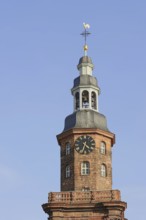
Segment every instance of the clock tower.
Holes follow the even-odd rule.
[[[66,117],[65,124],[63,132],[56,136],[60,147],[61,173],[61,192],[49,192],[48,203],[42,205],[44,210],[49,216],[48,220],[59,220],[63,219],[70,220],[126,220],[124,217],[124,212],[126,208],[127,204],[121,200],[120,191],[112,189],[112,148],[115,142],[115,135],[108,129],[107,124],[106,117],[102,114],[99,111],[98,97],[100,93],[100,89],[96,77],[93,76],[93,64],[91,58],[87,56],[86,36],[90,33],[86,30],[90,27],[86,24],[84,24],[84,32],[82,33],[85,37],[84,56],[80,58],[77,68],[79,72],[79,76],[74,79],[73,87],[71,90],[73,97],[74,108],[72,114]]]

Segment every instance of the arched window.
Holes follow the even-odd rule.
[[[106,154],[106,146],[105,142],[101,142],[100,147],[100,153],[102,154]]]
[[[104,164],[102,164],[101,167],[101,175],[102,177],[106,177],[107,175],[106,165]]]
[[[96,98],[96,94],[97,93],[93,92],[91,94],[91,104],[92,108],[96,110],[97,109]]]
[[[89,106],[89,92],[85,90],[82,92],[82,107],[84,108],[88,108]]]
[[[66,155],[70,154],[71,148],[71,146],[69,142],[67,142],[66,145]]]
[[[82,162],[81,165],[81,175],[89,175],[90,171],[90,166],[89,162],[85,161],[86,162]]]
[[[71,174],[70,167],[68,164],[66,167],[66,178],[69,178]]]
[[[76,92],[75,97],[75,109],[78,110],[80,105],[79,96],[79,92]]]

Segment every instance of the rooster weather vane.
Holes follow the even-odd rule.
[[[86,44],[87,40],[87,36],[91,34],[88,30],[90,27],[90,25],[85,23],[83,23],[84,30],[81,34],[84,38],[85,39],[84,50],[84,55],[87,56],[88,45]]]

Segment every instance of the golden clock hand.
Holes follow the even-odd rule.
[[[85,146],[84,144],[82,151],[83,152],[85,148]]]
[[[85,146],[89,149],[90,147],[86,144]]]
[[[86,144],[86,142],[83,142],[84,147]]]
[[[90,147],[85,143],[87,142],[82,143],[85,144],[83,145],[89,149]]]
[[[81,150],[82,154],[84,150],[86,145],[86,142],[83,142],[83,149]]]

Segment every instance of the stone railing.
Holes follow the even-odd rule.
[[[108,190],[106,191],[82,191],[60,192],[51,192],[49,193],[48,202],[51,203],[76,203],[81,202],[86,203],[90,203],[114,201],[120,201],[120,191],[116,190]]]

